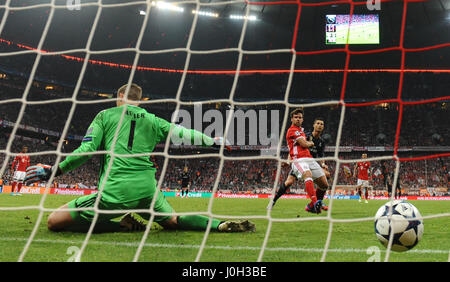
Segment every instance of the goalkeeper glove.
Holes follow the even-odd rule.
[[[229,141],[222,137],[215,137],[214,140],[214,144],[212,145],[213,147],[220,148],[221,145],[225,145],[224,146],[226,150],[230,151],[232,150],[231,145],[231,143]]]
[[[26,185],[29,185],[38,181],[47,181],[49,180],[53,170],[55,167],[54,165],[53,167],[48,165],[39,164],[37,165],[28,167],[26,171],[26,175],[25,176],[24,181]],[[62,173],[61,169],[58,166],[56,172],[55,177],[61,175]]]

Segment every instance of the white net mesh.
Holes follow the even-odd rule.
[[[19,131],[27,106],[67,102],[71,103],[70,109],[55,150],[30,153],[31,156],[55,154],[57,165],[69,153],[64,153],[63,147],[78,106],[98,104],[98,100],[81,100],[78,96],[82,88],[84,76],[90,63],[94,61],[93,57],[112,53],[130,52],[134,54],[132,65],[126,66],[130,71],[127,83],[132,83],[139,69],[140,56],[180,52],[185,52],[186,56],[182,68],[178,70],[181,77],[174,97],[144,101],[143,105],[158,103],[176,103],[173,122],[183,106],[192,106],[192,101],[183,101],[182,94],[188,75],[194,72],[190,69],[192,55],[212,55],[227,52],[238,52],[236,68],[229,73],[233,78],[228,98],[213,98],[199,104],[225,103],[230,105],[223,136],[228,136],[236,108],[281,105],[285,108],[280,130],[281,136],[279,140],[284,140],[283,135],[289,125],[289,108],[304,107],[307,114],[309,108],[329,106],[340,107],[334,155],[319,159],[334,162],[335,167],[330,195],[335,195],[340,169],[343,164],[353,164],[363,159],[344,160],[340,158],[340,148],[346,113],[348,107],[344,99],[345,83],[342,88],[340,97],[319,102],[305,103],[296,103],[291,101],[292,87],[298,56],[304,54],[295,50],[295,33],[293,47],[289,48],[257,50],[246,50],[243,45],[249,31],[248,24],[251,20],[252,12],[251,8],[259,4],[249,5],[248,1],[220,1],[216,2],[188,1],[172,2],[163,6],[169,9],[186,8],[193,8],[193,21],[187,33],[185,48],[170,48],[150,51],[142,48],[142,44],[152,9],[162,8],[161,2],[143,1],[126,2],[102,1],[52,1],[48,3],[20,6],[15,5],[9,0],[0,6],[4,11],[0,27],[0,35],[8,20],[8,15],[16,11],[48,8],[48,14],[39,40],[33,49],[0,53],[1,57],[30,54],[34,53],[35,57],[21,98],[1,99],[0,104],[21,103],[19,111],[5,148],[0,153],[5,156],[0,171],[0,175],[6,175],[9,160],[17,155],[12,149],[15,137]],[[275,55],[282,54],[290,56],[287,80],[283,95],[278,99],[267,101],[238,101],[236,94],[244,57],[254,55]],[[80,58],[82,65],[71,97],[33,101],[29,99],[29,94],[35,80],[37,71],[42,59],[47,56],[55,56],[84,53],[84,57]],[[199,50],[192,47],[202,9],[225,9],[231,5],[241,5],[243,23],[239,35],[237,47],[206,50]],[[105,9],[132,6],[140,5],[143,18],[134,47],[112,49],[99,51],[92,48],[94,36],[100,27],[101,16]],[[50,52],[44,51],[45,41],[57,10],[82,10],[89,7],[95,7],[96,11],[84,47]],[[301,251],[321,253],[320,261],[326,261],[329,252],[367,252],[361,249],[332,249],[330,245],[336,223],[373,222],[373,217],[364,218],[342,219],[333,218],[333,206],[334,198],[330,196],[328,213],[322,216],[291,218],[273,218],[270,210],[264,215],[245,216],[251,220],[264,220],[268,223],[261,246],[257,248],[251,247],[240,247],[244,250],[259,250],[258,262],[264,261],[264,254],[268,251],[277,251],[277,248],[268,247],[270,236],[274,236],[272,228],[274,222],[326,221],[329,227],[324,247],[307,249],[292,247],[291,251]],[[165,177],[170,169],[169,161],[174,159],[219,158],[219,163],[212,189],[212,195],[218,192],[225,162],[239,160],[271,160],[277,162],[275,180],[271,188],[272,197],[279,186],[279,177],[283,174],[280,161],[284,159],[283,152],[284,142],[278,142],[275,155],[247,156],[230,156],[224,153],[224,146],[216,153],[185,155],[174,155],[169,152],[171,145],[168,137],[162,152],[152,152],[144,155],[164,157],[157,193],[161,193]],[[44,193],[38,206],[8,207],[0,207],[0,211],[35,209],[39,210],[39,215],[17,261],[23,261],[32,243],[46,240],[35,238],[39,227],[43,223],[45,213],[55,210],[44,206],[48,194]],[[158,213],[153,211],[154,204],[153,200],[150,210],[131,210],[135,212],[152,212],[150,222],[139,243],[131,245],[138,248],[132,260],[138,262],[145,247],[162,246],[157,244],[148,243],[151,224]],[[88,244],[98,244],[91,238],[99,213],[115,212],[98,209],[99,196],[93,209],[96,213],[74,261],[80,261]],[[194,261],[201,261],[206,248],[228,248],[224,246],[211,246],[207,244],[210,233],[211,220],[199,245],[185,246],[166,244],[171,248],[199,248]],[[395,161],[394,188],[399,178],[400,160],[395,150],[394,155],[387,156],[371,157],[368,161]],[[208,208],[203,214],[211,218],[239,219],[243,216],[215,214],[213,210],[214,197],[210,197]],[[346,56],[345,70],[343,76],[345,82],[348,75],[350,53],[348,46],[344,49]],[[112,158],[105,176],[107,178],[113,160],[116,155],[111,151],[97,151],[94,155],[110,154]],[[422,217],[426,219],[450,216],[449,212],[445,213]],[[437,252],[447,254],[447,250],[425,250],[424,253]],[[384,261],[389,261],[390,251],[388,247]],[[295,3],[296,7],[308,6],[307,2],[302,6]],[[352,12],[356,3],[350,3]],[[125,112],[123,112],[118,128],[122,122]],[[100,186],[97,191],[101,193],[104,187]],[[191,213],[177,213],[174,215],[185,215]],[[405,53],[401,43],[399,48]],[[49,183],[55,178],[53,174]],[[114,97],[107,102],[115,101]],[[49,190],[51,184],[46,184]]]

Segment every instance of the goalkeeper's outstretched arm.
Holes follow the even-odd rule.
[[[222,137],[211,137],[206,135],[199,131],[192,129],[188,129],[184,127],[169,122],[161,118],[156,118],[160,127],[159,141],[165,140],[168,136],[171,129],[172,131],[170,137],[172,143],[179,145],[183,144],[188,145],[196,145],[204,147],[215,147],[220,148],[223,144],[226,150],[231,150],[231,145],[229,141]]]
[[[94,119],[90,125],[83,139],[81,145],[77,149],[62,162],[60,163],[59,167],[62,173],[74,170],[80,166],[93,156],[91,155],[78,155],[76,154],[94,152],[98,150],[102,141],[104,133],[103,122],[103,111],[101,111]]]
[[[83,153],[96,152],[100,145],[103,137],[103,126],[102,122],[103,116],[103,112],[99,112],[89,127],[85,136],[82,141],[81,145],[70,155],[62,162],[58,165],[51,166],[45,165],[39,165],[27,167],[26,175],[24,181],[27,185],[39,181],[48,181],[50,178],[53,171],[56,170],[55,177],[77,168],[87,161],[93,155],[77,155]]]

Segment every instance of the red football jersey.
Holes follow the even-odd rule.
[[[30,159],[28,155],[20,154],[16,156],[12,164],[11,170],[14,171],[26,171],[27,167],[30,166]]]
[[[369,180],[368,173],[368,171],[370,167],[370,162],[359,162],[357,163],[358,171],[358,179],[365,180]]]
[[[288,130],[286,136],[287,142],[289,149],[289,153],[292,160],[294,160],[300,158],[312,158],[312,156],[308,148],[304,148],[297,143],[296,141],[300,138],[305,138],[306,141],[306,135],[303,130],[303,128],[300,128],[294,125],[292,125]]]

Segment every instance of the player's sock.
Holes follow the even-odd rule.
[[[326,193],[326,190],[321,190],[323,189],[320,188],[316,189],[316,194],[317,200],[323,200],[324,197]]]
[[[18,184],[18,189],[17,193],[19,194],[23,184],[20,182]]]
[[[314,189],[314,184],[312,178],[306,178],[305,181],[305,190],[307,194],[311,200],[310,207],[313,207],[317,199],[316,193]]]
[[[16,185],[17,184],[14,180],[12,183],[12,187],[11,192],[12,194],[15,193]]]
[[[273,201],[274,205],[276,201],[286,192],[287,188],[284,182],[282,182],[279,189],[274,197]]]
[[[368,197],[368,189],[366,189],[365,194],[365,198],[367,201]]]
[[[319,186],[316,190],[316,193],[317,201],[323,201],[324,197],[326,193],[327,189],[324,189],[326,190],[320,188]],[[321,202],[321,209],[324,210],[328,210],[328,207],[324,204],[326,203]]]
[[[185,216],[178,216],[177,220],[179,229],[186,230],[206,230],[210,218],[202,215],[189,215]],[[221,221],[217,219],[212,219],[211,230],[212,230],[216,231]]]

